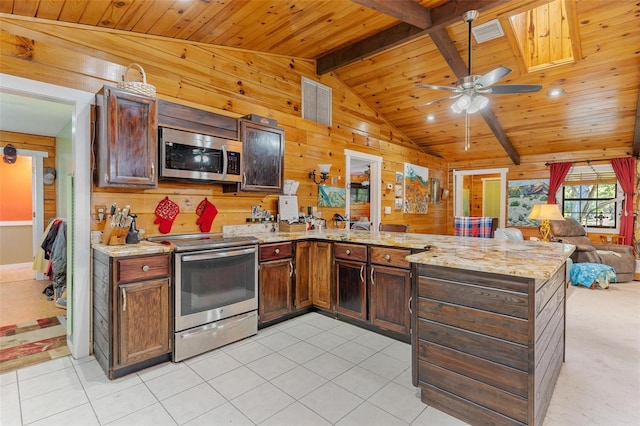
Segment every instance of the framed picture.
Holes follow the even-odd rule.
[[[535,180],[512,180],[508,182],[508,194],[507,201],[508,209],[507,226],[538,227],[537,221],[532,221],[527,218],[530,213],[533,205],[546,203],[548,198],[549,184],[549,179],[539,179]]]
[[[402,198],[403,192],[403,186],[401,185],[395,185],[394,190],[394,196],[397,198]]]
[[[394,201],[394,206],[395,210],[401,210],[403,205],[403,199],[401,198],[395,198]]]
[[[395,175],[395,183],[398,184],[402,184],[403,182],[403,178],[404,176],[402,172],[396,172]]]
[[[404,164],[404,213],[426,214],[428,210],[429,192],[429,187],[428,168],[407,163]]]
[[[324,186],[326,185],[318,185],[318,207],[346,207],[346,188]]]

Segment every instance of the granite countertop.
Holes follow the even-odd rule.
[[[122,257],[129,256],[146,255],[172,252],[173,247],[162,244],[145,241],[141,241],[136,244],[113,245],[97,244],[93,244],[92,248],[113,257]]]
[[[562,266],[575,249],[574,245],[528,241],[515,241],[426,234],[329,229],[324,231],[294,232],[275,232],[254,235],[263,243],[315,239],[416,249],[421,252],[406,257],[408,261],[420,264],[432,265],[539,279],[548,279]]]
[[[324,240],[413,249],[419,252],[406,257],[408,261],[419,264],[432,265],[539,279],[548,279],[560,268],[575,249],[573,245],[554,243],[545,243],[533,241],[516,241],[410,233],[368,231],[364,230],[327,229],[322,231],[280,232],[260,232],[252,233],[261,243],[270,243],[303,240]],[[92,247],[114,257],[162,253],[170,252],[173,247],[162,244],[144,241],[137,244],[114,246],[97,244]],[[246,232],[224,232],[229,236],[246,234]]]

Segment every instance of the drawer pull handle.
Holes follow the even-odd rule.
[[[385,258],[388,262],[391,258],[391,257],[388,253],[386,256],[385,254]]]
[[[126,290],[124,287],[122,288],[121,289],[123,300],[123,306],[122,308],[123,312],[126,312],[126,307],[127,301]]]
[[[348,255],[352,254],[351,253],[351,250],[349,249],[348,249],[344,252]]]
[[[151,268],[147,265],[144,265],[142,268],[142,269],[144,272],[148,272],[150,269]]]
[[[280,249],[278,248],[277,248],[274,250],[275,254],[279,254],[280,253]]]

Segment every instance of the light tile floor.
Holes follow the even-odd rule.
[[[66,357],[1,375],[0,425],[217,425],[222,424],[255,425],[465,425],[456,419],[423,404],[418,389],[411,385],[411,356],[410,345],[316,313],[310,313],[260,331],[256,336],[179,363],[167,363],[109,382],[94,357],[79,360]]]
[[[254,337],[176,364],[166,363],[110,382],[92,356],[81,360],[66,357],[0,375],[0,426],[22,425],[216,425],[223,424],[246,425],[464,425],[460,421],[421,403],[418,389],[411,385],[410,346],[346,323],[311,313],[261,331]],[[610,286],[609,291],[570,287],[567,305],[567,355],[544,424],[548,426],[584,425],[639,425],[640,419],[640,282]]]

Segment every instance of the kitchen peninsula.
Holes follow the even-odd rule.
[[[269,273],[269,286],[277,279],[283,283],[267,296],[279,301],[270,313],[269,321],[303,312],[311,306],[331,315],[375,330],[388,331],[411,339],[413,383],[421,388],[422,401],[470,423],[519,424],[542,424],[564,356],[566,260],[574,250],[574,246],[530,241],[516,241],[391,232],[336,230],[297,232],[257,232],[249,226],[223,227],[224,235],[235,236],[251,234],[259,240],[260,249],[272,248],[279,255],[265,260],[284,264],[282,274]],[[326,286],[317,299],[315,285]]]

